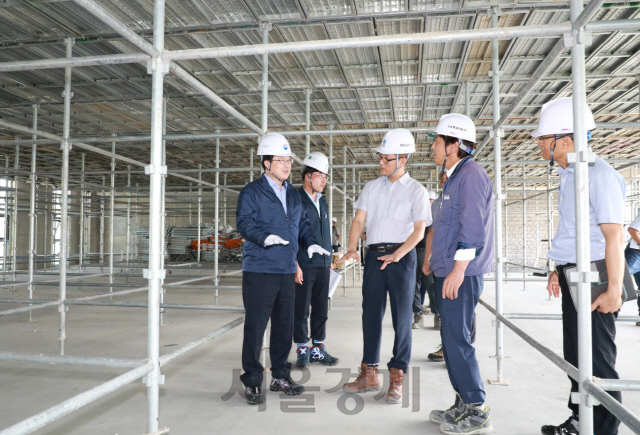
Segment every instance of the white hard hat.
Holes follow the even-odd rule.
[[[313,152],[306,156],[303,162],[304,165],[316,169],[316,170],[325,174],[328,174],[329,170],[329,165],[328,158],[320,152]]]
[[[538,137],[546,135],[557,135],[570,134],[574,132],[573,117],[573,97],[566,97],[553,100],[543,105],[541,111],[538,128],[530,134],[533,137]],[[584,108],[584,121],[588,132],[596,127],[593,115],[587,104]]]
[[[332,221],[337,223],[337,219],[338,218],[334,217],[333,216]]]
[[[405,129],[399,128],[390,131],[386,133],[381,143],[381,145],[374,149],[375,151],[382,154],[410,154],[415,152],[415,140],[411,132]]]
[[[436,127],[435,132],[437,135],[448,136],[476,143],[476,129],[472,120],[467,116],[460,114],[453,113],[451,114],[443,115]]]
[[[267,133],[260,141],[258,147],[257,155],[261,156],[265,155],[280,156],[295,156],[291,151],[290,145],[288,141],[282,134],[276,133]]]
[[[431,190],[427,193],[429,194],[429,199],[435,200],[436,198],[437,200],[437,195],[435,191]]]

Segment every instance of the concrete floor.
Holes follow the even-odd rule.
[[[302,398],[282,398],[269,391],[265,407],[249,406],[238,393],[224,400],[225,393],[238,386],[242,325],[165,367],[166,384],[161,387],[160,427],[168,427],[173,435],[269,433],[438,434],[438,427],[428,421],[429,410],[450,407],[454,399],[444,363],[429,362],[426,357],[439,343],[439,333],[432,328],[433,316],[426,316],[424,329],[414,330],[411,375],[420,377],[411,381],[412,390],[406,405],[389,405],[372,393],[360,395],[358,400],[343,395],[341,389],[343,372],[356,372],[361,356],[361,291],[358,282],[343,298],[341,286],[334,298],[328,326],[327,349],[341,361],[333,368],[313,364],[308,372],[293,371],[294,378],[304,380],[308,393]],[[510,382],[509,386],[485,385],[493,423],[497,434],[513,435],[538,434],[541,424],[559,424],[568,417],[567,400],[570,383],[563,373],[511,331],[505,328],[504,378]],[[0,430],[123,373],[121,369],[0,362]],[[68,314],[66,355],[123,358],[144,358],[146,354],[146,309],[72,306]],[[34,433],[47,435],[114,434],[140,435],[146,432],[146,387],[139,380]],[[57,310],[50,308],[34,313],[35,322],[29,323],[25,314],[0,317],[2,332],[2,351],[53,354],[58,352],[57,329]],[[161,353],[171,352],[239,317],[241,313],[185,310],[168,310],[161,332]],[[524,292],[520,283],[508,282],[505,294],[505,312],[560,313],[560,300],[548,301],[543,283],[528,283]],[[622,379],[636,379],[640,327],[622,321],[618,325],[618,369]],[[495,335],[490,313],[480,305],[477,310],[478,321],[477,354],[484,380],[495,378]],[[516,324],[555,351],[561,353],[561,323],[557,321],[516,320]],[[190,290],[170,290],[165,299],[167,303],[214,303],[212,291]],[[382,347],[382,366],[390,357],[393,339],[390,315],[386,315]],[[240,291],[220,291],[220,305],[241,305]],[[624,392],[624,403],[636,415],[640,414],[640,393]],[[69,292],[71,298],[105,292],[100,287],[72,287]],[[40,287],[35,297],[54,297],[57,287]],[[485,285],[484,300],[494,305],[493,282]],[[140,294],[117,298],[123,301],[146,301],[146,294]],[[636,315],[636,304],[628,303],[622,310],[622,315]],[[239,285],[240,279],[226,279],[222,284]],[[620,435],[632,434],[629,429],[621,426]],[[143,279],[129,279],[130,283],[144,284]],[[2,297],[8,297],[8,289],[2,289]],[[24,298],[23,290],[13,295]],[[3,310],[14,306],[2,303]],[[124,277],[115,282],[124,283]]]

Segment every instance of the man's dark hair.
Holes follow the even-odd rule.
[[[266,171],[267,169],[264,163],[266,161],[268,161],[272,163],[273,155],[263,155],[262,158],[261,163],[264,170]]]
[[[445,143],[445,146],[451,145],[457,142],[462,142],[462,144],[471,149],[476,149],[476,144],[470,141],[466,140],[462,140],[456,137],[441,135],[437,135],[442,137]],[[457,156],[461,159],[471,155],[470,153],[466,152],[463,148],[459,146]]]
[[[312,174],[316,172],[320,172],[318,170],[309,166],[305,166],[301,177],[303,183],[303,185],[306,178],[307,174]]]

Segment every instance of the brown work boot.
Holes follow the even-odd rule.
[[[389,388],[386,397],[388,403],[396,404],[401,402],[402,398],[403,384],[403,370],[395,368],[391,368],[389,378]]]
[[[344,384],[343,391],[349,393],[361,393],[369,391],[380,391],[382,384],[379,373],[378,367],[370,367],[363,363],[360,368],[360,372],[355,381]]]

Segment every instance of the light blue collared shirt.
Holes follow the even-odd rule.
[[[314,204],[318,212],[319,217],[320,215],[320,202],[319,202],[322,195],[321,193],[317,193],[316,196],[316,200],[314,200],[312,196],[303,188],[304,191],[308,196]]]
[[[265,173],[263,175],[267,180],[270,185],[273,189],[276,195],[282,203],[286,215],[287,212],[287,207],[286,194],[288,186],[288,182],[284,181],[282,188],[275,182],[269,177]]]
[[[624,178],[611,166],[597,156],[595,163],[589,164],[588,178],[589,182],[589,218],[590,240],[590,261],[597,261],[605,258],[605,240],[599,225],[605,223],[624,224],[626,185]],[[561,178],[558,203],[559,221],[556,235],[552,242],[552,247],[547,256],[559,265],[577,262],[576,248],[575,178],[573,164],[564,169],[560,167],[557,171]]]

